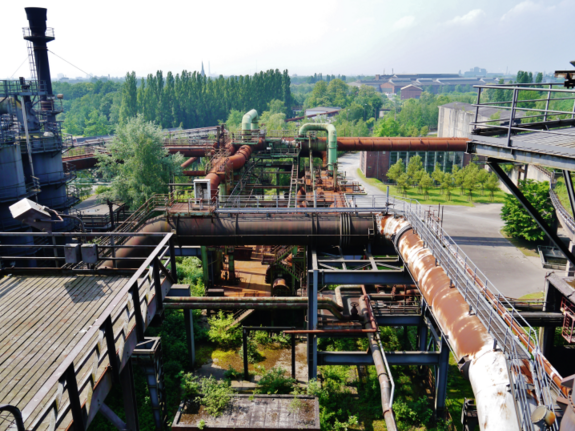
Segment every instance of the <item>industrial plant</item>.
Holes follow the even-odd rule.
[[[166,410],[162,337],[148,336],[148,328],[161,328],[169,310],[180,310],[185,318],[186,360],[192,369],[198,359],[193,326],[200,325],[192,310],[233,316],[243,335],[242,376],[249,382],[248,335],[256,330],[285,335],[290,340],[292,376],[296,377],[296,361],[304,365],[298,384],[322,380],[317,368],[341,365],[376,368],[380,406],[387,430],[398,430],[393,398],[402,382],[394,377],[394,368],[414,366],[431,382],[434,418],[446,418],[449,358],[453,357],[463,378],[469,381],[474,397],[465,400],[461,418],[451,418],[466,430],[575,430],[575,363],[550,354],[561,339],[567,356],[575,341],[575,279],[572,272],[575,256],[502,168],[507,163],[527,164],[563,173],[572,208],[565,209],[553,193],[551,197],[564,232],[575,242],[575,193],[569,172],[575,171],[575,121],[571,112],[552,109],[553,100],[575,98],[573,71],[557,71],[565,83],[474,85],[478,92],[470,134],[463,137],[340,137],[331,123],[304,123],[294,132],[268,132],[255,109],[244,113],[240,130],[229,130],[225,124],[200,129],[165,131],[163,144],[169,154],[181,153],[186,159],[181,166],[186,181],[170,181],[168,194],[155,195],[138,208],[112,207],[100,215],[85,215],[73,208],[80,198],[71,183],[79,171],[95,167],[113,138],[88,140],[79,144],[66,137],[56,116],[62,112],[62,96],[53,93],[47,44],[55,39],[54,29],[47,27],[47,9],[25,8],[29,26],[24,31],[33,78],[0,82],[0,430],[87,430],[99,414],[120,430],[140,430],[142,423],[136,404],[135,367],[145,374],[155,429],[191,430],[202,429],[320,429],[317,399],[311,395],[236,395],[223,415],[194,420],[184,399],[175,416]],[[430,163],[481,156],[567,260],[568,272],[552,272],[544,279],[545,295],[541,301],[524,301],[505,297],[443,229],[441,209],[388,194],[368,195],[361,184],[347,178],[337,162],[343,153],[360,151],[366,161],[373,152],[393,157],[406,152],[426,155]],[[206,296],[192,296],[190,286],[178,280],[177,268],[183,257],[199,258]],[[416,338],[414,350],[394,350],[380,335],[385,328],[415,328]],[[365,340],[366,351],[322,351],[321,338]],[[123,402],[122,416],[109,407],[109,393],[119,386]],[[508,114],[498,119],[480,117],[485,108],[507,109]],[[511,97],[505,102],[485,101],[486,92],[500,91]],[[305,343],[305,359],[296,358],[295,343]],[[546,101],[544,110],[529,107],[532,101]],[[294,396],[308,407],[293,410]],[[518,100],[518,92],[533,96]]]

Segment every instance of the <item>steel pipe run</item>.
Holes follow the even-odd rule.
[[[308,299],[304,297],[262,297],[248,298],[226,297],[166,297],[164,300],[164,307],[175,309],[308,309]],[[318,309],[325,309],[329,311],[339,320],[350,320],[343,313],[343,308],[329,298],[317,298]]]
[[[327,123],[308,123],[301,126],[298,133],[301,136],[305,136],[308,131],[324,131],[328,133],[327,143],[328,163],[328,170],[333,172],[336,162],[337,164],[337,152],[338,148],[337,139],[337,132],[335,126],[331,124]]]
[[[191,157],[180,165],[182,169],[186,168],[190,166],[198,160],[198,157]]]
[[[384,361],[382,350],[376,338],[377,337],[373,332],[366,333],[369,341],[369,348],[371,352],[378,377],[380,386],[382,409],[387,431],[398,431],[393,413],[391,396],[392,388],[391,382]],[[360,313],[363,317],[364,323],[369,326],[378,327],[369,309],[367,294],[359,299],[360,309]]]
[[[514,400],[508,388],[511,383],[507,370],[505,354],[500,350],[494,350],[494,340],[477,316],[470,314],[469,305],[457,289],[452,287],[451,281],[442,267],[436,265],[436,259],[420,238],[410,227],[410,223],[403,218],[396,218],[392,216],[381,216],[378,221],[378,229],[387,239],[395,241],[400,255],[410,271],[428,305],[433,311],[433,315],[449,343],[457,361],[469,362],[468,374],[476,400],[480,428],[484,431],[500,431],[519,430]]]
[[[463,152],[467,150],[468,138],[421,137],[339,137],[337,140],[337,151],[353,151],[452,151]],[[315,138],[311,143],[311,150],[315,152],[327,151],[326,138]],[[307,152],[310,148],[309,142],[303,141],[300,147]]]

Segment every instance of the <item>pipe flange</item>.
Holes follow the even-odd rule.
[[[407,225],[398,231],[392,238],[393,243],[396,249],[400,248],[399,247],[398,243],[401,238],[407,231],[412,230],[413,230],[413,227],[411,225]]]

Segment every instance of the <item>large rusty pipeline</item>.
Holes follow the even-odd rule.
[[[452,151],[463,152],[467,150],[468,138],[421,137],[337,137],[337,151],[353,151]],[[327,145],[326,138],[319,137],[311,141],[311,149],[315,152],[327,151]],[[310,143],[304,140],[301,144],[302,150],[307,151],[310,149]]]
[[[331,245],[347,244],[352,245],[362,245],[382,238],[374,237],[375,226],[373,218],[369,215],[361,214],[356,215],[318,214],[313,217],[294,214],[240,214],[232,217],[215,216],[211,217],[179,217],[167,219],[161,216],[148,220],[137,232],[176,232],[178,245],[187,246],[204,245],[208,246],[229,245],[310,245],[314,244]],[[147,257],[148,253],[147,249],[118,249],[115,257]],[[129,238],[125,245],[152,245],[160,242],[157,237],[138,237]],[[118,261],[117,266],[123,268],[139,266],[140,261]],[[108,261],[104,266],[111,266]]]
[[[494,340],[478,317],[469,313],[469,306],[457,289],[453,287],[449,278],[442,267],[436,265],[435,258],[418,235],[409,229],[410,223],[403,218],[396,218],[392,216],[383,216],[379,218],[378,229],[389,240],[396,239],[399,252],[431,309],[439,326],[447,338],[457,361],[469,361],[468,374],[476,400],[480,428],[485,431],[519,430],[514,400],[508,389],[510,378],[507,371],[506,360],[502,351],[493,349]],[[399,233],[402,233],[398,240],[394,237]]]

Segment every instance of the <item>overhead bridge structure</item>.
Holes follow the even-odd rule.
[[[485,104],[480,95],[488,90],[507,92],[513,100],[496,105],[512,111],[510,122],[476,123],[469,138],[387,138],[339,137],[333,124],[305,124],[296,132],[271,132],[260,126],[255,109],[245,114],[240,131],[231,132],[223,126],[166,133],[164,144],[170,153],[179,152],[190,158],[182,166],[186,181],[167,184],[167,194],[156,195],[115,223],[109,232],[80,232],[81,219],[71,219],[25,198],[57,186],[49,178],[36,176],[49,163],[66,179],[62,161],[82,170],[96,164],[95,150],[110,158],[105,148],[110,138],[64,146],[55,118],[57,100],[43,78],[49,78],[48,62],[40,54],[54,32],[46,27],[46,9],[28,8],[31,49],[37,80],[0,82],[1,108],[0,162],[14,168],[1,176],[11,183],[0,202],[0,226],[17,226],[0,230],[0,382],[0,430],[87,429],[99,413],[121,430],[140,430],[132,366],[141,366],[149,385],[149,397],[156,429],[163,429],[168,422],[161,353],[163,339],[146,336],[147,327],[161,323],[167,309],[183,310],[189,369],[195,365],[193,309],[234,311],[236,322],[269,326],[269,311],[279,320],[290,319],[298,324],[276,329],[306,341],[307,377],[318,378],[318,365],[375,365],[380,386],[382,412],[388,430],[398,429],[393,409],[397,385],[391,366],[420,365],[433,395],[435,417],[447,417],[449,357],[453,355],[463,376],[469,379],[475,398],[465,402],[462,418],[464,429],[499,430],[572,430],[575,425],[573,402],[573,364],[560,361],[570,352],[554,344],[557,327],[567,346],[575,341],[575,279],[554,273],[546,278],[546,299],[535,304],[506,298],[443,230],[439,213],[416,202],[388,195],[366,195],[361,184],[350,180],[338,170],[338,151],[464,151],[488,157],[487,162],[573,264],[572,247],[564,245],[501,168],[500,163],[514,161],[563,170],[574,207],[575,199],[569,171],[575,170],[569,141],[573,128],[572,112],[559,109],[566,100],[575,100],[572,89],[513,86],[479,88],[478,109]],[[201,261],[206,297],[190,297],[190,286],[178,284],[177,258],[196,255]],[[368,351],[318,351],[318,339],[323,338],[366,338]],[[402,350],[394,351],[381,339],[381,327],[415,327],[416,341],[403,340]],[[125,414],[120,418],[105,402],[113,385],[121,385]],[[35,154],[35,147],[51,148],[55,162]],[[529,110],[528,118],[514,114],[521,109]]]

